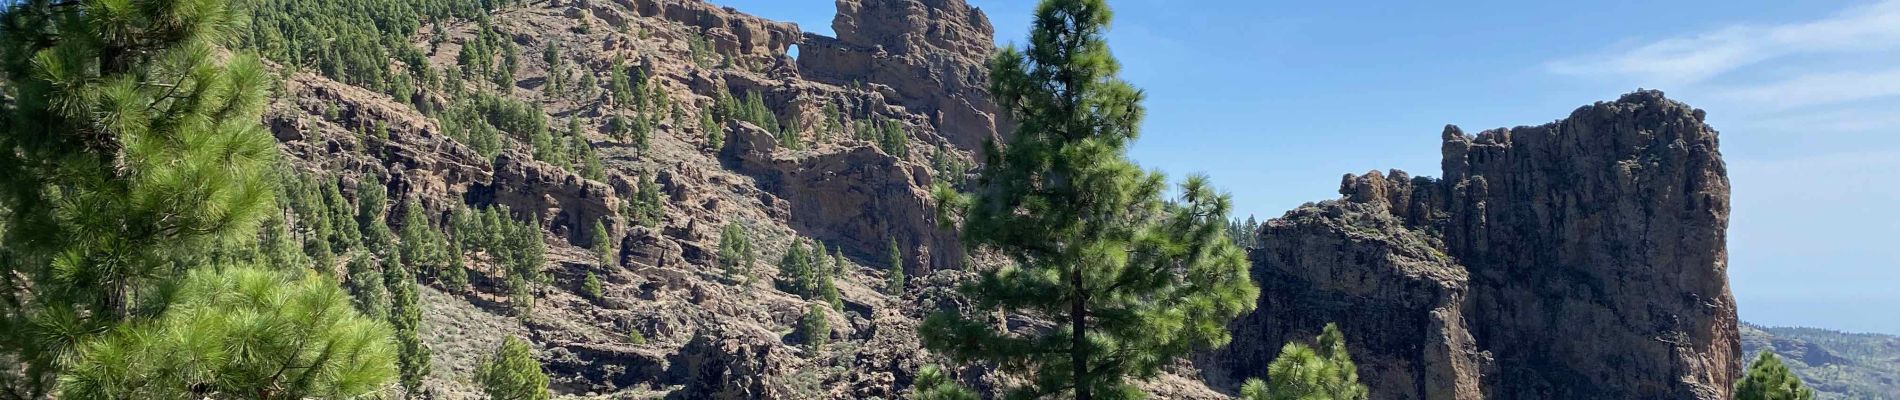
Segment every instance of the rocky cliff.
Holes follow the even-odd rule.
[[[981,148],[1007,130],[985,88],[993,31],[983,12],[959,0],[838,0],[831,38],[699,0],[555,0],[510,4],[473,20],[447,16],[405,36],[420,55],[391,62],[415,79],[374,89],[346,84],[315,70],[286,69],[266,119],[290,165],[354,203],[359,181],[386,182],[392,224],[402,224],[411,198],[431,225],[446,227],[455,211],[501,205],[543,230],[548,252],[530,314],[513,316],[508,269],[484,249],[454,255],[468,266],[469,288],[425,278],[423,334],[435,366],[424,387],[432,399],[480,398],[472,376],[482,358],[506,335],[528,339],[559,395],[622,398],[900,398],[921,366],[944,361],[921,350],[914,330],[923,316],[952,301],[968,256],[955,235],[936,226],[929,188],[966,180]],[[1397,171],[1345,177],[1339,199],[1305,206],[1267,224],[1253,253],[1262,311],[1235,322],[1235,343],[1144,384],[1157,398],[1224,399],[1195,376],[1225,388],[1262,373],[1284,341],[1313,336],[1326,322],[1341,322],[1375,398],[1720,398],[1737,372],[1737,332],[1724,274],[1727,186],[1714,131],[1701,123],[1701,113],[1649,91],[1580,109],[1557,124],[1467,134],[1446,129],[1444,179],[1414,178]],[[815,301],[779,289],[777,261],[793,243],[815,241],[847,258],[836,279],[840,306],[827,311],[830,345],[809,347],[793,328]],[[758,260],[741,279],[726,275],[716,259],[722,227],[737,224],[755,244]],[[958,380],[980,390],[1010,380],[976,366],[956,369]],[[902,294],[882,291],[889,269],[902,267],[913,280]],[[625,117],[651,123],[645,146],[618,126]],[[595,222],[605,226],[612,254],[592,254]],[[733,99],[757,103],[765,116],[734,117]],[[656,217],[636,217],[635,199],[658,198]],[[620,93],[638,75],[639,107]],[[565,156],[596,154],[598,171]],[[602,282],[598,296],[586,292],[589,275]],[[564,145],[534,136],[556,130]],[[900,251],[893,266],[886,245],[894,240]],[[477,144],[483,128],[496,137]]]
[[[1443,131],[1443,178],[1412,177],[1401,171],[1345,176],[1340,199],[1308,204],[1267,223],[1253,252],[1253,277],[1262,287],[1259,311],[1231,324],[1237,338],[1231,346],[1201,358],[1210,380],[1225,385],[1258,375],[1284,342],[1311,337],[1327,322],[1340,323],[1365,381],[1379,399],[1582,398],[1655,399],[1726,399],[1739,371],[1740,344],[1734,304],[1727,285],[1725,235],[1729,211],[1729,189],[1716,131],[1703,123],[1703,112],[1648,90],[1575,110],[1568,118],[1540,126],[1490,130],[1472,136],[1453,126]]]
[[[940,181],[958,182],[968,175],[982,143],[998,135],[984,64],[994,43],[986,16],[961,0],[839,1],[834,39],[699,0],[556,0],[509,3],[477,19],[447,18],[431,21],[407,40],[422,56],[402,59],[392,69],[412,72],[414,86],[362,88],[316,71],[278,66],[285,78],[265,117],[289,164],[321,185],[338,185],[345,201],[356,202],[358,183],[373,178],[386,183],[392,223],[403,224],[404,200],[414,199],[432,224],[446,228],[455,210],[501,206],[545,229],[547,282],[532,287],[532,313],[514,316],[507,272],[492,255],[472,249],[458,256],[468,265],[469,288],[424,278],[425,321],[420,335],[433,351],[433,371],[423,387],[429,398],[480,399],[473,373],[502,337],[517,336],[531,342],[558,396],[702,399],[900,398],[920,365],[944,362],[920,350],[915,326],[956,283],[965,257],[954,233],[937,228],[928,190]],[[814,301],[775,288],[777,261],[790,245],[813,241],[846,256],[836,280],[841,306],[825,314],[832,331],[827,346],[809,347],[792,329]],[[722,226],[738,224],[755,245],[757,261],[743,280],[725,276],[716,259]],[[755,99],[778,127],[772,130],[737,118],[721,99]],[[637,222],[632,200],[656,188],[660,203],[657,221]],[[646,149],[615,125],[617,118],[639,118],[652,126]],[[885,276],[892,267],[904,268],[915,283],[904,294],[884,294]],[[1204,385],[1180,382],[1163,387],[1176,398],[1216,398]],[[601,258],[589,251],[594,222],[605,225],[613,253]],[[634,77],[643,106],[611,92],[627,77]],[[561,158],[592,151],[600,161],[599,174],[583,174],[584,163]],[[976,387],[990,384],[985,369],[970,367],[957,375]],[[485,154],[474,141],[488,128],[500,143]],[[591,273],[602,283],[600,296],[587,295],[583,283]],[[889,265],[889,241],[898,243],[900,265]],[[906,150],[890,148],[891,134],[902,136]],[[544,144],[541,127],[561,139]],[[719,125],[701,121],[724,113]]]

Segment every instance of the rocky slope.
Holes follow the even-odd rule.
[[[1253,254],[1255,279],[1262,287],[1259,311],[1232,324],[1237,339],[1228,347],[1200,358],[1210,380],[1224,386],[1259,374],[1284,342],[1311,337],[1327,322],[1339,322],[1375,399],[1575,398],[1668,399],[1726,399],[1741,364],[1735,305],[1727,287],[1725,238],[1729,189],[1716,131],[1703,123],[1703,112],[1664,98],[1661,92],[1639,90],[1614,101],[1582,107],[1563,120],[1541,126],[1491,130],[1472,136],[1450,126],[1443,133],[1443,178],[1412,177],[1401,171],[1345,176],[1340,191],[1344,198],[1305,205],[1265,224]]]
[[[415,199],[433,224],[446,227],[455,209],[503,206],[546,229],[548,281],[533,288],[534,307],[527,317],[513,316],[507,270],[490,255],[472,250],[464,254],[472,285],[465,291],[425,278],[422,337],[433,351],[434,368],[423,389],[435,399],[480,399],[474,373],[484,357],[507,335],[530,341],[558,397],[717,399],[900,398],[920,366],[941,361],[921,351],[915,330],[923,316],[950,300],[967,258],[954,233],[937,228],[929,194],[932,185],[965,181],[979,147],[998,136],[995,106],[985,93],[992,29],[983,13],[959,0],[838,0],[834,39],[697,0],[555,0],[502,7],[480,20],[444,19],[408,38],[427,66],[395,65],[391,69],[428,70],[411,95],[393,96],[288,67],[266,120],[291,166],[355,202],[358,182],[374,177],[387,184],[391,223],[401,225],[405,199]],[[836,280],[842,306],[824,315],[832,331],[828,346],[809,347],[793,328],[813,302],[775,287],[780,257],[794,241],[816,241],[848,258]],[[580,171],[584,163],[547,161],[526,127],[496,119],[517,104],[550,131],[575,135],[601,159],[602,173],[592,180]],[[742,280],[726,275],[716,259],[722,226],[739,223],[755,245],[758,260]],[[737,119],[709,126],[701,122],[721,99],[755,96],[780,127],[778,131]],[[643,111],[608,93],[621,74],[645,76],[657,109]],[[1149,387],[1166,398],[1222,398],[1186,374],[1170,374]],[[653,177],[661,203],[658,221],[643,226],[632,213],[642,177]],[[641,149],[611,122],[626,115],[654,120],[649,149]],[[498,154],[484,155],[469,128],[492,125],[502,132]],[[604,262],[590,251],[594,222],[604,224],[615,251]],[[904,267],[912,282],[901,295],[883,294],[886,270]],[[976,366],[955,371],[971,387],[990,388],[999,379]],[[514,65],[502,86],[485,82],[487,64]],[[603,281],[601,297],[586,296],[583,282],[590,272]],[[903,136],[907,150],[892,149],[879,131]],[[449,123],[460,110],[482,110],[473,122]],[[902,253],[893,267],[886,248],[893,239]],[[786,135],[798,135],[799,146],[784,147]]]
[[[480,398],[472,376],[481,359],[507,334],[529,340],[561,396],[624,398],[900,398],[920,366],[941,361],[921,350],[914,331],[923,315],[950,301],[968,259],[954,233],[937,228],[928,188],[964,181],[982,145],[1009,129],[984,91],[993,31],[983,13],[960,0],[838,0],[831,38],[697,0],[553,0],[504,7],[481,20],[442,19],[408,39],[424,56],[391,68],[440,71],[439,79],[468,70],[469,91],[435,80],[395,97],[307,72],[288,71],[267,120],[290,164],[357,199],[357,182],[374,176],[387,184],[393,222],[400,225],[404,199],[415,199],[433,224],[446,227],[451,210],[501,205],[546,229],[548,282],[534,289],[535,307],[525,319],[512,316],[506,270],[483,252],[464,253],[473,285],[465,291],[429,281],[423,330],[435,367],[424,388],[437,399]],[[1724,396],[1738,366],[1737,332],[1724,276],[1727,185],[1713,131],[1701,123],[1701,113],[1648,91],[1578,110],[1565,122],[1469,135],[1446,130],[1444,179],[1412,178],[1399,171],[1346,177],[1340,200],[1308,205],[1268,224],[1254,253],[1262,310],[1237,322],[1235,343],[1145,385],[1160,399],[1225,399],[1219,389],[1258,375],[1286,340],[1310,338],[1327,322],[1340,321],[1376,398],[1715,398]],[[507,131],[493,154],[447,118],[490,97],[525,104],[550,131],[566,125],[603,162],[598,176],[544,158],[526,132]],[[798,240],[814,240],[850,259],[837,281],[842,306],[824,315],[833,331],[827,347],[806,347],[792,328],[813,302],[774,287],[779,256]],[[725,276],[716,259],[722,227],[737,223],[759,250],[747,280]],[[721,99],[754,96],[781,130],[735,119],[710,126],[701,121]],[[630,68],[666,109],[640,111],[606,88]],[[491,89],[468,59],[498,58],[492,46],[510,46],[507,79]],[[654,121],[649,148],[637,146],[611,120],[637,113]],[[963,382],[981,390],[1005,379],[974,366],[955,371]],[[589,251],[593,223],[605,224],[615,251],[603,260]],[[659,190],[658,220],[641,224],[632,203]],[[891,267],[904,268],[913,281],[896,296],[880,292]],[[858,131],[888,131],[905,138],[908,150],[898,150]],[[601,297],[584,296],[583,280],[591,273],[604,283]],[[902,253],[892,267],[885,246],[894,239]]]
[[[1900,337],[1879,334],[1847,333],[1811,328],[1783,327],[1766,327],[1743,323],[1741,327],[1742,347],[1749,361],[1760,351],[1771,351],[1781,357],[1784,363],[1823,399],[1864,400],[1900,398]]]
[[[606,177],[597,181],[532,157],[525,144],[512,143],[490,159],[451,137],[425,109],[447,110],[461,100],[456,92],[424,86],[411,98],[395,98],[305,72],[289,74],[267,120],[292,164],[309,173],[337,177],[349,198],[356,181],[373,174],[387,182],[391,199],[415,198],[441,224],[452,208],[504,205],[547,228],[551,283],[538,289],[533,315],[520,319],[509,315],[503,271],[471,253],[472,291],[425,288],[428,315],[423,336],[434,350],[434,370],[426,389],[440,398],[479,398],[471,377],[479,361],[507,334],[534,342],[558,394],[636,398],[895,398],[925,359],[912,332],[924,309],[905,297],[881,294],[887,239],[897,239],[912,277],[964,262],[954,234],[936,229],[927,189],[941,176],[959,177],[969,171],[934,168],[954,159],[968,166],[972,148],[997,135],[983,65],[993,38],[983,14],[957,0],[886,2],[839,1],[838,39],[804,33],[794,24],[766,20],[696,0],[557,0],[504,8],[488,18],[519,54],[538,55],[551,42],[563,49],[555,63],[524,55],[501,96],[540,107],[552,130],[576,119],[581,135],[605,162]],[[778,257],[793,239],[815,240],[842,251],[852,263],[838,279],[844,308],[827,316],[834,331],[831,346],[812,350],[788,334],[809,303],[772,287]],[[678,111],[655,127],[649,151],[640,151],[608,130],[609,117],[628,112],[604,93],[617,59],[636,67]],[[796,121],[807,147],[781,149],[777,135],[742,121],[726,124],[724,145],[713,149],[697,119],[721,96],[757,94],[780,121]],[[478,21],[452,20],[411,39],[434,69],[448,71],[478,35]],[[750,282],[724,280],[712,259],[722,225],[742,223],[760,249]],[[663,218],[653,227],[636,226],[625,213],[641,173],[653,175],[664,193]],[[900,156],[850,134],[852,127],[884,120],[908,138],[910,151]],[[619,255],[603,266],[586,249],[595,220],[607,224]],[[581,281],[589,271],[602,277],[606,291],[600,300],[581,296]],[[600,88],[544,90],[561,72],[566,82],[600,82]],[[838,127],[827,128],[826,105],[839,109]],[[797,61],[787,55],[791,45],[808,47]]]

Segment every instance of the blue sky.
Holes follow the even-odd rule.
[[[1565,116],[1576,107],[1643,87],[1661,89],[1671,97],[1709,111],[1708,121],[1719,129],[1734,191],[1730,238],[1730,275],[1743,320],[1770,325],[1803,325],[1843,330],[1900,333],[1900,183],[1900,0],[1741,0],[1550,2],[1502,1],[1424,2],[1337,2],[1110,0],[1117,14],[1109,43],[1124,65],[1123,77],[1147,91],[1149,117],[1130,155],[1143,165],[1178,176],[1201,171],[1234,195],[1240,212],[1270,218],[1304,202],[1334,198],[1341,174],[1398,168],[1420,175],[1438,175],[1439,131],[1448,122],[1471,132],[1494,127],[1542,124]],[[753,14],[798,23],[807,31],[830,34],[832,0],[713,0]],[[999,43],[1022,42],[1034,0],[971,0],[991,17]]]

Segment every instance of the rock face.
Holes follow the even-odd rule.
[[[371,90],[310,73],[291,73],[266,118],[288,163],[320,184],[339,185],[344,202],[357,202],[356,183],[372,177],[387,184],[391,224],[406,220],[407,200],[416,199],[431,226],[449,232],[455,211],[502,205],[513,211],[505,217],[543,227],[547,255],[526,316],[506,282],[513,276],[491,250],[463,247],[467,287],[424,278],[425,331],[436,368],[423,384],[431,399],[482,399],[473,375],[482,357],[506,336],[531,342],[556,395],[611,398],[744,399],[902,398],[921,367],[946,361],[921,349],[915,327],[934,309],[914,300],[923,292],[948,292],[954,281],[934,273],[954,274],[965,258],[954,233],[938,229],[929,189],[939,180],[954,185],[966,178],[982,141],[997,136],[983,66],[991,48],[990,27],[983,14],[960,0],[840,2],[838,40],[805,34],[794,24],[771,21],[700,0],[554,0],[511,4],[492,11],[485,19],[444,19],[409,38],[428,71],[465,70],[471,45],[492,30],[507,38],[497,66],[511,68],[512,83],[476,79]],[[795,327],[818,300],[786,292],[777,282],[792,279],[777,263],[794,246],[822,245],[839,263],[837,304],[824,314],[832,333],[827,346],[807,346]],[[509,107],[541,112],[561,152],[535,151],[538,139],[486,111],[489,96]],[[756,99],[778,122],[775,130],[717,115],[718,98]],[[753,245],[756,262],[722,266],[718,244],[725,226],[738,226]],[[887,293],[888,243],[895,239],[910,282],[906,293]],[[641,101],[613,98],[612,89],[619,76],[640,77]],[[642,141],[610,127],[617,116],[644,121],[652,128]],[[1211,398],[1207,387],[1177,375],[1176,398]],[[599,159],[600,175],[576,173],[585,163],[548,156],[591,154]],[[957,376],[968,383],[992,381],[987,370],[966,367]],[[595,222],[605,227],[608,253],[594,253]],[[473,150],[481,132],[500,140],[490,153]],[[880,137],[859,132],[901,132],[904,151]],[[799,45],[803,63],[789,54]]]
[[[493,203],[506,205],[512,209],[533,217],[537,223],[576,246],[592,246],[592,225],[595,221],[605,221],[609,230],[616,228],[613,222],[618,220],[619,200],[613,197],[611,188],[605,184],[585,179],[579,175],[531,158],[525,155],[504,153],[496,157],[493,181],[492,185],[474,185],[469,196],[472,203],[480,204]]]
[[[1254,253],[1253,277],[1263,287],[1258,312],[1234,322],[1235,343],[1201,358],[1211,381],[1227,385],[1261,374],[1282,343],[1312,337],[1326,322],[1339,322],[1375,399],[1575,398],[1662,399],[1726,399],[1741,367],[1735,305],[1727,285],[1725,237],[1729,189],[1716,131],[1703,123],[1703,112],[1650,91],[1638,91],[1614,101],[1579,108],[1564,120],[1541,126],[1491,130],[1470,137],[1454,126],[1444,130],[1443,179],[1412,178],[1399,171],[1345,177],[1340,199],[1307,205],[1265,225]]]
[[[987,95],[987,61],[994,48],[993,28],[981,11],[960,0],[837,0],[838,13],[832,24],[838,38],[806,33],[800,45],[798,64],[801,72],[813,79],[838,84],[859,82],[890,87],[897,94],[893,100],[916,113],[925,114],[946,139],[965,150],[976,150],[988,139],[995,138],[997,106]]]
[[[783,201],[789,225],[803,233],[838,245],[860,257],[881,258],[889,240],[896,240],[911,275],[937,269],[955,269],[963,259],[963,249],[954,232],[940,229],[926,188],[931,187],[931,172],[922,166],[908,164],[871,146],[856,146],[829,153],[800,157],[774,156],[775,137],[749,124],[736,123],[727,130],[734,133],[724,155],[733,161],[735,170],[752,176],[761,190],[773,194]]]
[[[721,7],[699,0],[611,0],[618,5],[634,11],[643,17],[663,19],[699,29],[708,36],[720,52],[731,54],[775,56],[784,54],[788,48],[799,40],[801,31],[796,24],[775,21],[740,13],[728,7]],[[618,15],[617,10],[604,4],[590,10],[595,15]]]

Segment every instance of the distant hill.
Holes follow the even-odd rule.
[[[1768,349],[1783,357],[1791,369],[1818,392],[1820,399],[1900,399],[1900,337],[1877,334],[1847,333],[1815,328],[1785,327],[1765,327],[1744,323],[1740,329],[1743,339],[1743,349],[1750,361],[1759,350]]]

